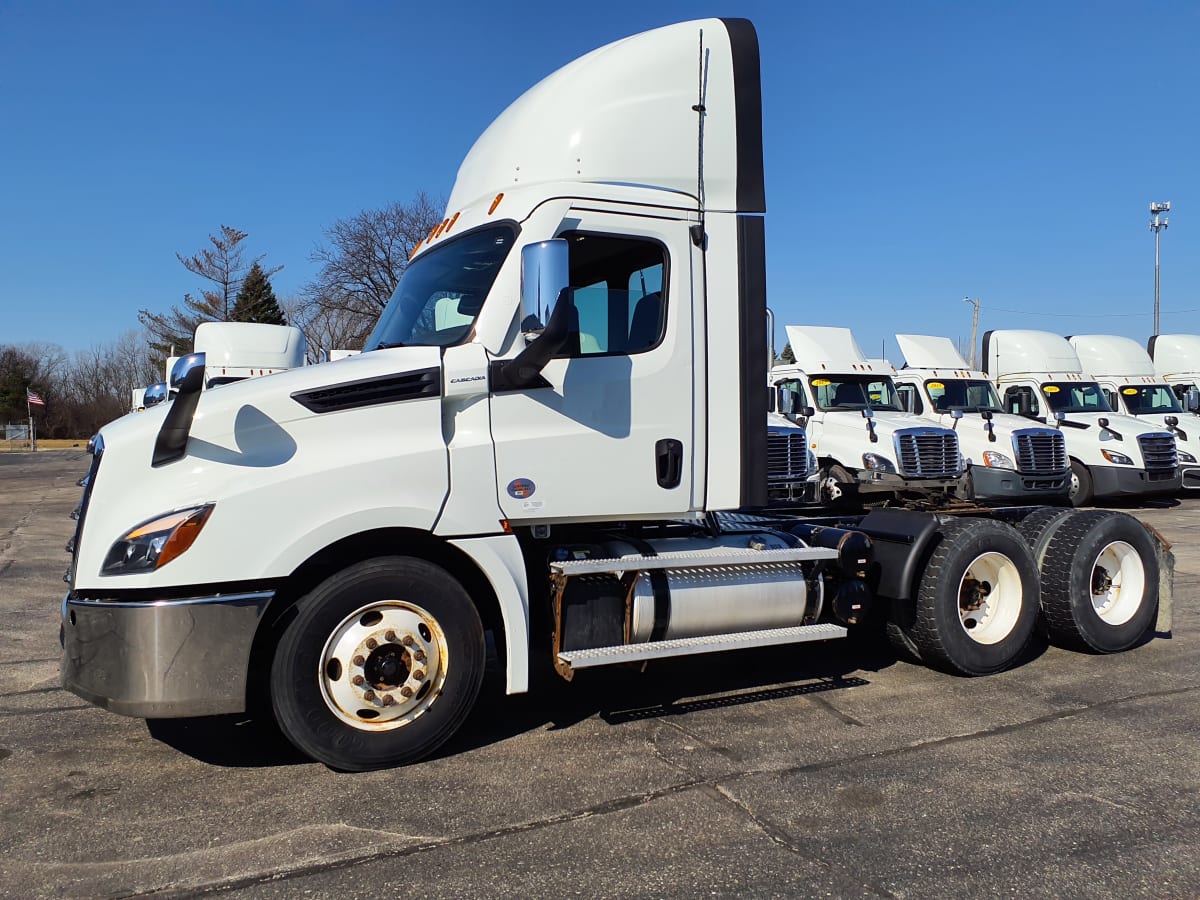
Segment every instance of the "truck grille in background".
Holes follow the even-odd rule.
[[[1025,429],[1015,431],[1012,438],[1018,472],[1032,475],[1062,473],[1069,465],[1064,436],[1059,431]]]
[[[1178,461],[1174,435],[1167,433],[1141,434],[1138,439],[1146,469],[1152,480],[1173,477]]]
[[[961,472],[961,460],[957,435],[949,429],[904,429],[897,432],[894,439],[901,474],[908,477],[937,477],[958,476]]]
[[[769,431],[767,436],[768,484],[773,485],[795,482],[803,482],[808,476],[808,454],[806,433],[799,429],[787,429],[776,431]]]

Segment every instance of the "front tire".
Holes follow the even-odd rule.
[[[1014,528],[995,521],[963,519],[945,523],[920,579],[916,602],[911,619],[898,625],[925,663],[955,674],[972,676],[994,673],[1012,665],[1028,643],[1036,623],[1038,611],[1038,575],[1029,547]]]
[[[1120,652],[1135,645],[1149,629],[1156,615],[1160,575],[1157,550],[1154,540],[1138,520],[1124,513],[1095,510],[1075,513],[1056,530],[1047,547],[1041,571],[1042,607],[1052,643],[1062,647],[1100,653]]]
[[[1093,480],[1087,467],[1076,459],[1071,459],[1070,466],[1070,486],[1068,497],[1072,506],[1076,508],[1090,505],[1094,499],[1094,491]]]
[[[459,728],[474,703],[482,681],[485,649],[481,623],[476,608],[460,584],[440,568],[424,560],[402,557],[385,557],[360,562],[327,578],[300,601],[277,646],[271,668],[270,691],[273,710],[282,731],[299,750],[333,768],[346,771],[365,771],[413,762],[431,753]]]

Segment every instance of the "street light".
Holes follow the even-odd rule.
[[[976,344],[979,315],[981,300],[978,298],[973,299],[968,297],[964,297],[963,302],[973,303],[974,308],[973,315],[971,339],[971,355],[970,364],[972,370],[978,370]]]
[[[1155,234],[1155,262],[1153,333],[1156,337],[1159,333],[1160,289],[1160,232],[1169,226],[1169,220],[1160,214],[1170,211],[1171,206],[1170,202],[1150,202],[1151,219],[1150,228]]]

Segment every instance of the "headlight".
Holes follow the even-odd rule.
[[[1100,451],[1104,458],[1113,463],[1123,465],[1133,465],[1133,461],[1128,455],[1105,449]]]
[[[991,467],[1011,469],[1017,469],[1012,459],[1003,453],[989,450],[982,453],[983,461],[986,467]]]
[[[186,509],[163,515],[143,523],[128,532],[111,547],[101,568],[101,575],[135,574],[156,570],[182,554],[193,544],[212,512],[213,504]]]
[[[895,465],[888,459],[881,455],[873,453],[866,453],[862,455],[863,464],[868,470],[885,473],[896,473]]]
[[[1189,453],[1182,451],[1177,451],[1177,457],[1180,462],[1191,463],[1196,463],[1196,457]]]

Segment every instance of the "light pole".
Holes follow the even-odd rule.
[[[1153,317],[1153,333],[1156,337],[1159,333],[1160,291],[1160,232],[1169,226],[1169,220],[1160,214],[1169,212],[1171,206],[1170,201],[1164,202],[1150,202],[1151,219],[1150,228],[1155,234],[1154,312]]]
[[[977,359],[977,352],[976,343],[981,300],[964,297],[963,302],[973,303],[973,314],[971,340],[971,355],[970,362],[972,370],[978,370]]]

